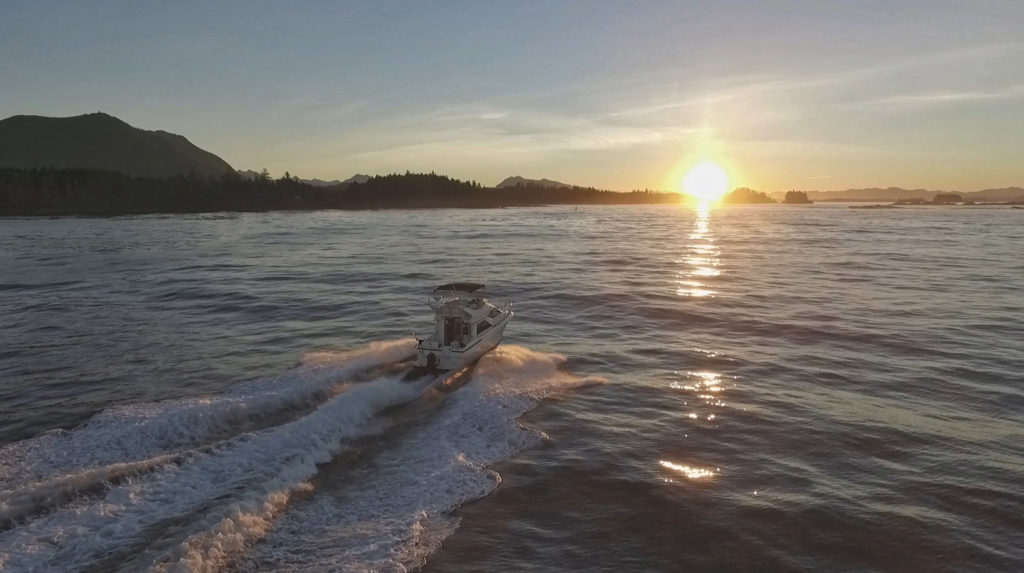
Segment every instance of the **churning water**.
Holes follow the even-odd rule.
[[[221,570],[231,571],[466,570],[1018,570],[1024,563],[1024,211],[999,208],[920,208],[865,210],[816,205],[689,209],[673,206],[398,211],[0,220],[0,569],[52,571]],[[430,328],[426,294],[433,285],[459,278],[487,281],[492,299],[512,299],[518,309],[503,346],[480,361],[469,383],[448,395],[400,381],[400,362],[412,353],[411,332]]]

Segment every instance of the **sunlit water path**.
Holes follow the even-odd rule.
[[[1024,407],[1023,211],[986,208],[849,209],[840,205],[684,208],[668,206],[247,214],[0,220],[0,569],[66,571],[164,569],[281,570],[522,570],[530,567],[588,570],[1015,570],[1024,559],[1024,449],[1020,439]],[[502,350],[482,361],[470,384],[447,396],[424,398],[394,375],[394,365],[410,352],[410,331],[429,328],[428,288],[451,279],[482,279],[495,298],[514,300],[518,312]]]

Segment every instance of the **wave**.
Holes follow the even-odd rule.
[[[285,423],[241,433],[203,447],[145,457],[143,453],[168,448],[168,443],[150,436],[133,441],[110,440],[152,422],[165,428],[188,429],[188,420],[172,420],[171,411],[188,418],[206,407],[193,400],[122,408],[126,411],[167,409],[156,417],[106,416],[101,427],[90,423],[75,431],[42,440],[64,440],[97,450],[113,443],[121,450],[84,454],[82,460],[113,460],[101,467],[68,472],[10,491],[3,507],[12,522],[0,535],[0,568],[61,571],[92,569],[204,571],[249,566],[270,569],[287,563],[300,569],[391,569],[418,566],[458,524],[452,510],[493,490],[500,478],[485,467],[536,444],[544,435],[521,428],[515,419],[550,394],[601,380],[577,378],[559,369],[565,358],[512,346],[499,348],[480,361],[470,383],[450,395],[439,395],[437,408],[410,422],[395,408],[421,397],[431,381],[402,382],[399,375],[383,375],[362,383],[348,383],[308,413]],[[408,341],[392,341],[355,353],[308,355],[301,368],[333,368],[347,371],[385,364],[409,348]],[[308,384],[296,383],[286,390],[268,381],[251,383],[209,400],[213,402],[244,397],[250,407],[272,409],[271,402],[291,399],[326,382]],[[192,430],[189,438],[171,441],[195,443],[215,426],[235,416],[235,409],[217,407],[205,412],[222,420]],[[340,455],[364,448],[360,444],[374,435],[383,442],[365,457]],[[46,499],[49,511],[33,513],[25,509]],[[98,485],[100,490],[81,495],[82,489]],[[90,445],[89,436],[107,440]],[[28,473],[14,467],[9,476]],[[340,487],[345,496],[331,495]],[[53,464],[46,471],[60,472]]]
[[[490,494],[500,482],[500,475],[486,468],[540,443],[546,435],[519,425],[518,418],[542,399],[583,386],[602,383],[604,379],[577,377],[564,371],[565,356],[534,351],[518,346],[503,346],[481,359],[470,383],[451,395],[435,414],[378,450],[358,471],[345,467],[333,478],[334,489],[295,505],[269,529],[260,543],[233,564],[232,570],[345,571],[401,571],[419,568],[457,527],[460,519],[453,512],[463,504]],[[188,562],[193,565],[204,562],[195,556]]]
[[[22,497],[28,492],[23,484],[39,483],[40,488],[46,488],[48,483],[71,474],[102,476],[104,468],[123,464],[128,461],[144,462],[172,452],[185,450],[221,440],[242,432],[264,428],[304,412],[343,389],[345,384],[353,381],[379,367],[394,363],[412,355],[415,343],[411,338],[393,341],[375,342],[357,349],[341,352],[319,352],[305,356],[299,367],[279,376],[243,382],[221,394],[149,403],[130,404],[106,409],[73,431],[56,430],[0,448],[0,520],[3,515],[5,501],[18,491]]]
[[[110,488],[101,498],[82,498],[0,535],[0,551],[13,567],[75,570],[91,565],[101,556],[118,559],[136,554],[155,542],[160,542],[167,531],[199,526],[204,530],[232,514],[242,512],[273,494],[286,497],[316,472],[316,464],[328,461],[341,449],[341,441],[382,429],[373,416],[383,408],[414,399],[425,387],[406,383],[396,378],[385,378],[354,386],[302,418],[274,428],[236,436],[208,452],[197,453],[184,462]],[[185,524],[178,524],[185,515]]]

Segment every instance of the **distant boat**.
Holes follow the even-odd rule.
[[[417,339],[417,354],[414,372],[421,374],[458,370],[472,364],[501,342],[505,328],[514,315],[510,302],[501,308],[489,302],[484,296],[484,284],[469,282],[443,284],[433,290],[429,303],[435,314],[435,329],[429,336]]]

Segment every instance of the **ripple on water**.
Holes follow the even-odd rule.
[[[244,550],[237,567],[317,569],[316,555],[346,553],[347,563],[386,568],[388,547],[412,547],[404,564],[440,570],[526,569],[540,563],[585,570],[745,569],[752,562],[769,569],[915,570],[1015,569],[1021,561],[1023,451],[1019,436],[1024,354],[1019,249],[1023,236],[1017,211],[927,209],[886,212],[817,205],[689,210],[666,206],[245,214],[5,221],[1,227],[0,434],[7,492],[111,480],[110,493],[86,486],[79,494],[25,497],[50,504],[0,534],[2,547],[89,515],[99,498],[114,504],[142,503],[124,513],[152,526],[152,544],[130,538],[130,527],[93,546],[78,541],[63,563],[84,563],[108,545],[131,566],[152,560],[196,565],[213,553],[212,522]],[[607,385],[477,403],[463,391],[404,432],[385,431],[338,450],[337,418],[300,422],[344,388],[296,363],[309,353],[403,338],[431,327],[423,296],[433,284],[462,278],[488,281],[493,295],[514,300],[518,311],[507,341],[568,356],[559,367],[578,378],[605,376]],[[183,476],[252,496],[210,505],[202,491],[159,497]],[[294,466],[308,469],[277,483],[263,471],[297,451],[309,454]],[[505,368],[508,385],[531,379],[528,365]],[[295,450],[282,451],[284,425],[297,420]],[[237,449],[272,462],[259,469],[230,453]],[[248,530],[223,520],[234,510],[252,518]],[[338,543],[375,532],[387,543]],[[358,515],[380,520],[369,529],[351,521]],[[308,451],[301,443],[317,435],[327,440]],[[452,247],[471,240],[472,257]],[[488,492],[483,502],[452,508]]]

